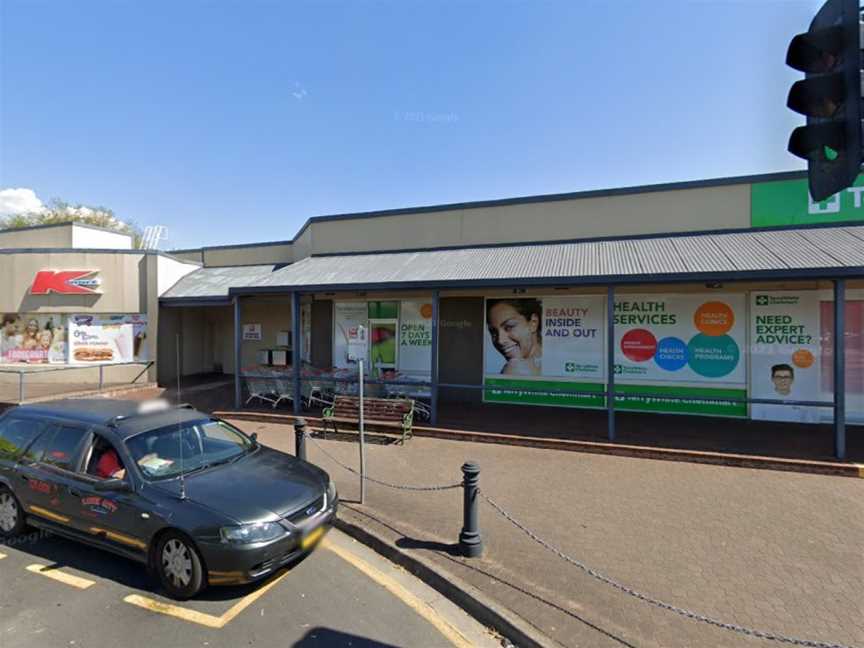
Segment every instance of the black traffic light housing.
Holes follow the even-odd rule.
[[[788,151],[807,160],[810,194],[814,200],[823,200],[854,183],[862,163],[862,103],[860,13],[859,0],[827,0],[811,23],[809,31],[795,36],[790,43],[786,61],[788,65],[806,73],[805,79],[795,83],[790,90],[787,102],[789,108],[807,117],[807,125],[795,129],[790,137]]]

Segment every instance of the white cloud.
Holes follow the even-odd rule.
[[[30,212],[36,212],[44,210],[45,206],[32,189],[22,188],[10,188],[0,190],[0,216],[5,216],[15,214]]]

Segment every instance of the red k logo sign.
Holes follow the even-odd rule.
[[[46,295],[51,293],[64,294],[95,294],[100,284],[99,278],[91,277],[98,271],[90,270],[76,270],[56,271],[45,270],[37,272],[32,284],[30,292],[35,295]]]

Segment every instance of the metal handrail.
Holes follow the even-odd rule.
[[[24,403],[25,383],[25,376],[37,376],[47,373],[66,371],[98,369],[98,391],[102,392],[104,384],[104,367],[137,366],[143,365],[143,369],[127,384],[134,384],[154,365],[154,361],[133,361],[129,362],[107,363],[97,363],[77,365],[49,366],[44,367],[40,366],[28,365],[28,369],[14,369],[8,368],[0,369],[0,374],[10,374],[18,376],[18,405]]]

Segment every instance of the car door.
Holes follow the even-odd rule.
[[[20,479],[23,483],[22,494],[22,503],[28,515],[33,516],[44,522],[69,530],[73,528],[69,494],[70,487],[74,487],[73,479],[81,458],[81,454],[85,440],[88,436],[88,428],[83,425],[58,421],[51,421],[46,429],[25,451],[19,462],[17,470]]]
[[[45,422],[8,414],[0,418],[0,483],[4,484],[9,487],[19,500],[23,503],[26,486],[25,482],[19,475],[17,468],[20,459],[30,444],[44,431],[46,426]]]
[[[106,436],[95,431],[87,440],[78,471],[70,477],[67,492],[69,499],[67,510],[71,513],[72,522],[77,530],[101,540],[118,549],[139,554],[146,552],[148,538],[151,534],[152,517],[146,509],[146,504],[133,488],[129,491],[98,489],[106,480],[88,472],[88,467],[99,458],[91,456],[95,448],[109,446],[114,449],[127,471],[122,481],[132,487],[135,479],[128,468],[130,460],[121,449]]]

